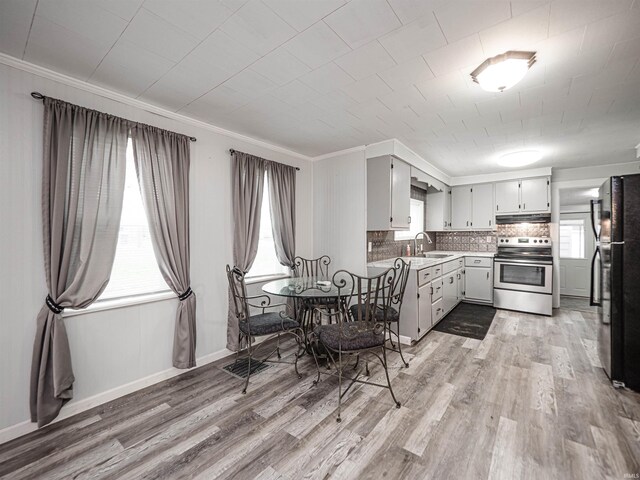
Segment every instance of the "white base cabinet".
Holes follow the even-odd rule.
[[[465,257],[465,285],[464,296],[466,300],[481,303],[493,303],[493,259],[489,257]]]

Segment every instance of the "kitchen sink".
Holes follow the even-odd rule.
[[[451,254],[447,254],[429,253],[424,253],[422,256],[426,258],[436,258],[434,259],[445,258],[453,255]]]

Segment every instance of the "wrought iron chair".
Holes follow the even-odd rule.
[[[389,323],[386,318],[386,314],[389,310],[393,288],[398,271],[392,268],[376,276],[370,277],[362,277],[343,270],[336,272],[331,280],[337,288],[341,299],[345,298],[344,302],[339,302],[337,311],[315,309],[314,314],[315,327],[311,335],[312,349],[317,369],[317,378],[313,384],[319,383],[321,374],[338,376],[338,412],[337,421],[341,422],[341,400],[355,382],[388,388],[397,409],[401,405],[394,395],[388,371],[386,338]],[[358,367],[361,355],[365,360],[366,377],[369,377],[368,356],[376,357],[380,362],[385,372],[387,385],[360,379],[362,372]],[[330,371],[321,371],[316,351],[322,347],[329,353],[328,360],[335,367]],[[348,359],[355,357],[354,374],[347,376],[345,370],[348,365]],[[354,319],[349,318],[349,304],[358,306]],[[343,378],[350,380],[350,384],[343,390]],[[322,324],[322,318],[329,318],[333,321],[328,324]]]
[[[401,359],[406,368],[410,366],[403,357],[399,334],[400,320],[400,314],[407,283],[409,275],[411,262],[406,262],[401,258],[397,258],[394,262],[394,268],[396,271],[395,279],[391,295],[390,303],[386,312],[383,310],[387,307],[382,306],[374,311],[380,321],[385,317],[388,324],[388,329],[389,333],[395,335],[397,340],[398,346],[396,347],[390,334],[389,341],[391,345],[390,350],[394,351],[400,354]],[[350,306],[351,317],[356,318],[358,315],[358,311],[361,307],[356,304]],[[395,324],[395,331],[390,327]]]
[[[232,307],[239,324],[239,331],[238,342],[241,347],[246,340],[248,364],[247,376],[242,393],[246,393],[253,366],[252,362],[256,352],[272,338],[277,338],[276,348],[259,363],[265,362],[286,363],[293,364],[296,374],[301,378],[297,368],[297,362],[302,353],[302,343],[303,333],[299,323],[283,311],[271,312],[266,312],[267,309],[280,308],[290,309],[287,304],[271,304],[271,298],[267,295],[248,296],[246,291],[245,274],[238,268],[227,265],[226,268],[230,291],[233,300]],[[293,336],[298,346],[294,362],[281,361],[280,344],[280,336],[285,334]],[[270,336],[256,347],[252,347],[252,337]],[[261,313],[251,315],[250,308],[259,309]],[[279,361],[269,360],[274,353],[277,354]],[[236,354],[236,365],[240,356],[240,348]]]
[[[331,263],[331,257],[324,255],[314,259],[308,259],[298,256],[294,258],[293,277],[315,277],[322,280],[329,280],[329,266]],[[320,298],[305,300],[298,299],[298,304],[296,305],[297,319],[300,321],[304,331],[307,332],[311,324],[312,313],[315,308],[323,308],[331,310],[336,310],[338,299],[329,297],[330,298]]]

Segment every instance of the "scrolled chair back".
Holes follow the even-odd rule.
[[[247,300],[247,296],[245,278],[245,273],[236,266],[232,267],[226,264],[226,269],[230,292],[233,301],[232,306],[234,313],[239,320],[247,319],[249,310]]]
[[[354,274],[345,270],[340,270],[333,275],[332,281],[337,288],[342,301],[340,306],[344,314],[341,320],[353,320],[358,326],[357,331],[370,330],[377,334],[384,332],[387,327],[386,316],[393,297],[394,287],[398,273],[397,269],[391,268],[379,274],[368,277]],[[358,306],[352,319],[349,315],[349,311],[354,304]],[[353,327],[349,325],[348,331],[353,331]]]
[[[308,277],[329,278],[329,266],[331,262],[331,257],[324,255],[315,259],[308,259],[298,256],[294,258],[293,273],[294,277],[301,277],[306,276]]]
[[[396,271],[395,280],[395,284],[392,291],[391,298],[391,303],[398,306],[398,313],[400,309],[406,288],[410,271],[411,262],[407,262],[400,258],[395,258],[393,269]]]

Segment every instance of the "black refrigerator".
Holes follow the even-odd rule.
[[[599,199],[591,201],[592,224],[597,243],[591,267],[591,305],[598,306],[598,353],[603,367],[615,387],[625,386],[634,390],[640,391],[640,174],[610,177],[599,189]]]

